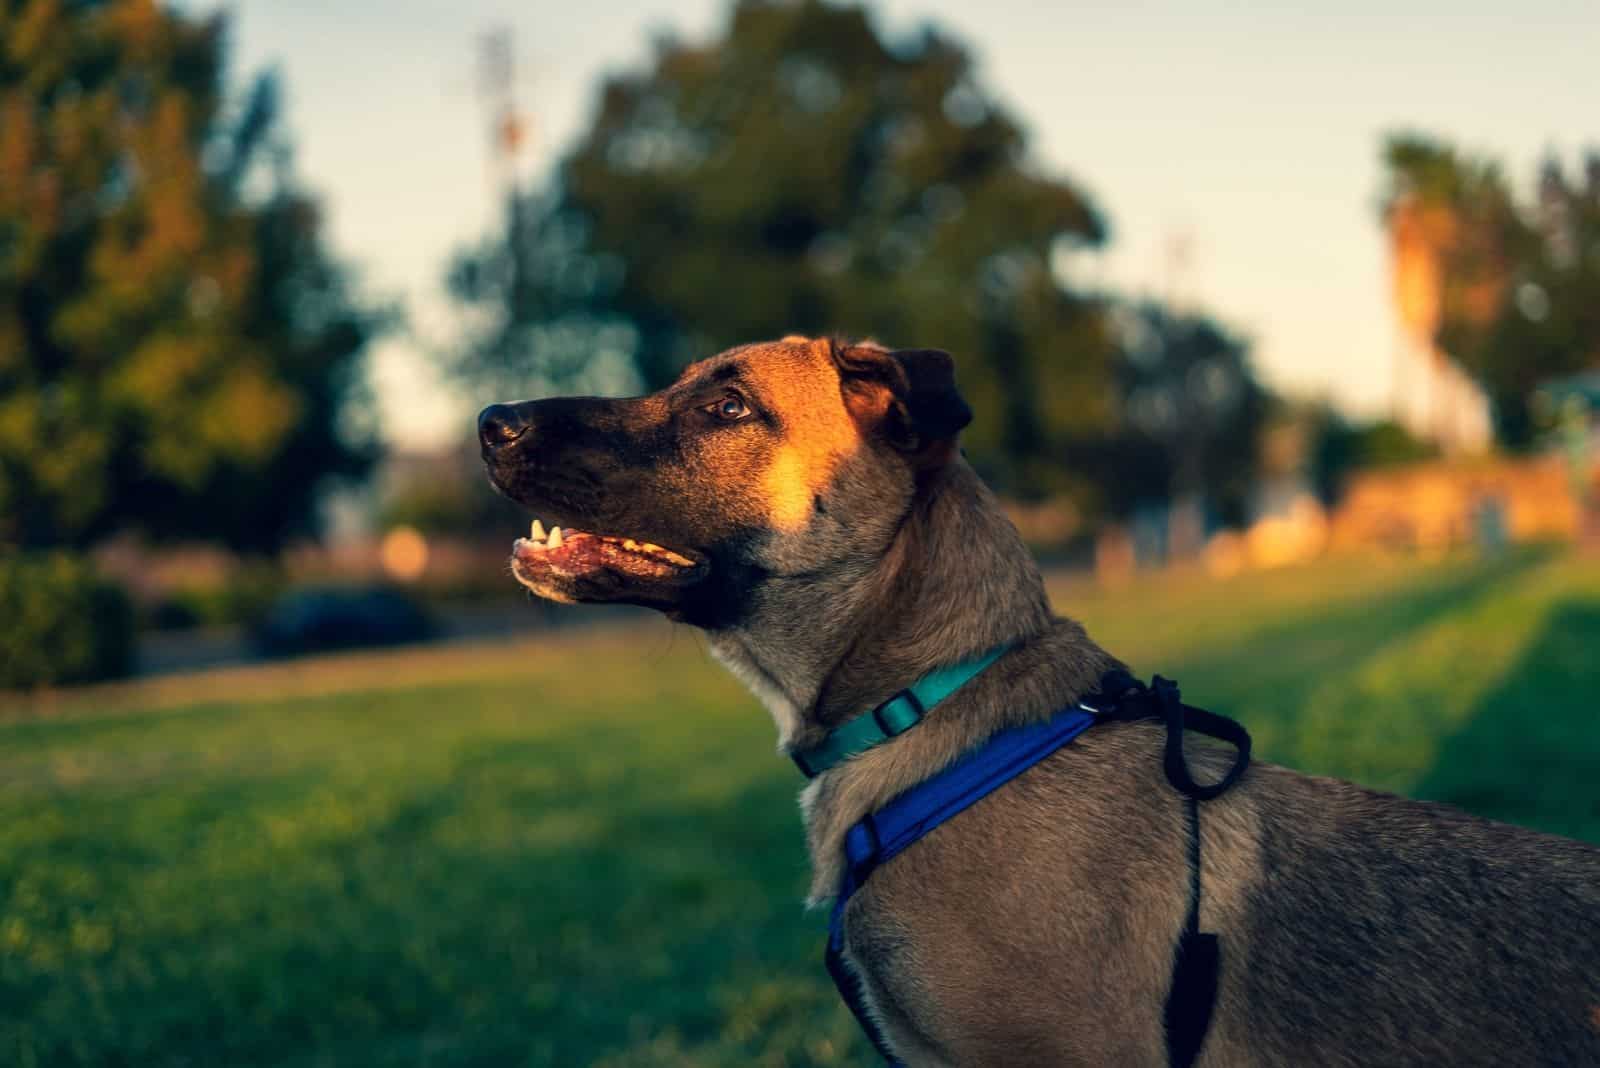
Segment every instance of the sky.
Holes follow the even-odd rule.
[[[1270,386],[1302,396],[1326,396],[1359,417],[1382,414],[1392,393],[1394,337],[1384,240],[1377,221],[1380,140],[1389,130],[1420,129],[1501,159],[1525,188],[1547,150],[1575,162],[1581,149],[1600,144],[1600,5],[1593,0],[1461,0],[1423,4],[1355,2],[1253,4],[1208,0],[1185,3],[889,0],[873,6],[880,29],[901,34],[931,20],[967,43],[979,60],[979,80],[1027,127],[1036,164],[1085,188],[1112,224],[1109,248],[1081,268],[1091,281],[1124,293],[1167,296],[1216,316],[1252,341],[1255,364]],[[477,90],[476,50],[483,31],[508,26],[515,37],[518,100],[534,131],[522,168],[532,177],[546,172],[589,117],[601,74],[643,65],[661,32],[696,41],[717,32],[727,17],[725,0],[607,0],[586,4],[493,0],[196,0],[188,9],[232,11],[235,79],[270,65],[281,70],[298,175],[324,201],[333,249],[355,268],[366,293],[404,301],[412,326],[375,347],[371,370],[385,436],[401,447],[428,448],[461,439],[487,397],[462,396],[433,373],[427,347],[451,342],[453,316],[441,282],[452,252],[490,233],[501,210],[489,162],[486,111]],[[938,345],[937,337],[893,340],[895,344]]]

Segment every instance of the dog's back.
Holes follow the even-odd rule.
[[[1310,1064],[1600,1065],[1600,848],[1474,817],[1451,807],[1397,798],[1336,781],[1265,767],[1257,769],[1249,800],[1260,812],[1259,867],[1240,944],[1246,959],[1229,973],[1228,990],[1239,998],[1240,1045],[1250,1044],[1258,1060]]]

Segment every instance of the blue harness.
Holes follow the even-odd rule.
[[[879,1027],[867,1010],[859,976],[844,962],[843,918],[849,900],[876,870],[934,829],[1066,745],[1098,722],[1158,717],[1168,725],[1164,765],[1169,782],[1186,797],[1189,822],[1190,902],[1185,927],[1176,948],[1175,965],[1164,1014],[1170,1066],[1188,1068],[1198,1056],[1214,1006],[1220,951],[1215,934],[1199,931],[1200,883],[1198,801],[1213,798],[1232,786],[1249,762],[1250,736],[1236,722],[1181,704],[1176,685],[1158,675],[1149,689],[1117,670],[1104,676],[1097,693],[1043,721],[1003,730],[937,774],[901,794],[851,827],[845,837],[846,865],[829,919],[826,966],[845,1003],[887,1064],[899,1068]],[[1239,749],[1234,765],[1220,781],[1202,786],[1191,777],[1182,752],[1182,735],[1186,727],[1231,743]]]

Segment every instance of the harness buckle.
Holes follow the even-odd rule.
[[[874,722],[882,733],[887,737],[894,737],[902,733],[920,721],[926,713],[926,708],[910,689],[901,691],[874,709],[871,714]],[[909,710],[897,710],[897,703],[902,701],[909,706]]]
[[[845,842],[845,853],[851,879],[855,888],[859,888],[878,865],[883,849],[876,822],[870,812],[847,831]]]

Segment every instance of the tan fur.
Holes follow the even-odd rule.
[[[762,379],[766,398],[778,410],[785,413],[788,432],[760,479],[773,527],[783,531],[803,530],[811,517],[815,495],[829,484],[841,459],[861,448],[861,437],[842,400],[838,379],[824,342],[789,342],[782,359],[769,361]]]

